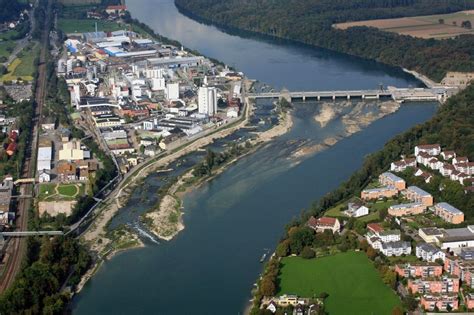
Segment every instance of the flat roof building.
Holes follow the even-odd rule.
[[[464,213],[458,209],[449,204],[445,202],[441,202],[441,203],[436,204],[433,208],[436,215],[442,218],[443,220],[452,224],[458,224],[463,222],[464,220]]]

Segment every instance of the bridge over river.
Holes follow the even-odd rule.
[[[305,101],[317,101],[331,99],[331,100],[342,99],[392,99],[401,103],[407,101],[437,101],[444,102],[449,96],[453,94],[453,88],[439,86],[441,87],[425,88],[398,88],[390,87],[387,89],[365,90],[361,90],[325,91],[308,91],[292,92],[285,90],[277,92],[251,93],[247,95],[249,98],[254,99],[272,98],[285,99],[290,102]]]

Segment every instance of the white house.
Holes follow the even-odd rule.
[[[469,161],[467,157],[455,157],[454,159],[453,157],[452,164],[454,165],[464,163],[468,163]]]
[[[348,210],[345,211],[345,212],[348,216],[355,217],[361,217],[369,214],[369,210],[366,206],[361,203],[357,202],[352,202],[348,204]]]
[[[443,151],[441,154],[441,155],[444,160],[448,160],[452,159],[456,157],[456,155],[455,151]]]
[[[433,245],[428,243],[421,243],[416,246],[416,257],[421,258],[425,261],[431,262],[435,262],[436,260],[440,259],[444,261],[446,256],[445,252]]]
[[[474,162],[469,162],[465,163],[459,163],[454,165],[455,169],[460,172],[463,173],[470,175],[473,175],[474,173]]]
[[[391,242],[383,243],[381,249],[380,249],[382,253],[386,256],[400,256],[404,254],[408,256],[411,252],[411,246],[409,242],[402,241],[398,241],[396,242]]]
[[[417,166],[417,162],[415,158],[412,158],[408,159],[407,158],[394,162],[392,162],[391,165],[390,170],[394,172],[402,172],[406,170],[406,168],[411,167],[415,167]]]
[[[374,249],[381,250],[384,243],[398,242],[401,238],[401,234],[400,231],[396,230],[386,230],[388,231],[380,230],[374,230],[370,229],[370,231],[366,234],[366,238],[368,242]]]
[[[266,309],[270,311],[271,313],[275,314],[277,310],[277,304],[273,301],[271,301],[267,307]]]
[[[448,163],[443,163],[443,164],[439,169],[439,171],[441,174],[442,175],[446,177],[446,176],[450,176],[453,171],[455,170],[454,166]]]
[[[425,152],[421,152],[416,156],[416,160],[418,164],[419,163],[425,166],[428,166],[430,159],[431,161],[432,156]]]
[[[441,152],[441,146],[438,144],[429,144],[427,145],[419,145],[415,147],[415,156],[417,156],[422,152],[424,152],[430,155],[431,156],[438,156]]]
[[[437,170],[444,164],[437,159],[437,158],[431,158],[428,162],[428,167],[433,170]]]
[[[50,171],[46,169],[39,171],[39,182],[41,183],[50,182],[51,180],[51,178]]]
[[[236,107],[231,107],[227,109],[227,117],[230,118],[237,118],[239,113],[239,109]]]

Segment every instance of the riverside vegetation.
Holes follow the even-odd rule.
[[[394,34],[367,27],[356,27],[345,30],[333,29],[333,23],[372,19],[447,13],[474,8],[474,2],[457,0],[442,1],[430,0],[398,0],[394,1],[352,0],[331,1],[327,0],[293,0],[289,1],[281,0],[272,1],[266,0],[241,1],[237,0],[220,1],[212,0],[175,0],[176,5],[182,12],[225,27],[230,27],[291,40],[373,60],[417,71],[437,81],[441,80],[448,71],[474,71],[474,62],[472,58],[474,43],[474,36],[461,36],[454,39],[440,40],[427,40]]]

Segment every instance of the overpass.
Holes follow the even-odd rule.
[[[60,231],[17,231],[15,232],[0,232],[1,236],[18,237],[40,236],[51,236],[64,235],[64,232]]]
[[[18,180],[14,181],[14,185],[23,184],[35,184],[36,181],[35,178],[23,178],[21,179],[16,179]]]
[[[392,99],[401,103],[407,101],[443,101],[447,98],[449,88],[444,87],[426,88],[397,88],[391,87],[387,89],[367,90],[315,91],[307,91],[291,92],[287,90],[283,90],[279,92],[251,93],[247,96],[252,99],[274,99],[272,98],[284,99],[289,102],[331,100],[344,99],[348,100],[353,99]]]

